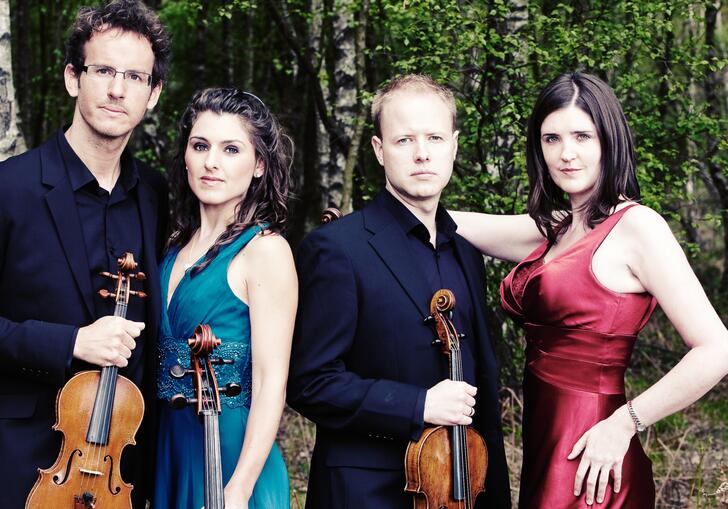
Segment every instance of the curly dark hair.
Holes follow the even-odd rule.
[[[71,28],[66,47],[65,65],[71,64],[77,77],[82,72],[82,68],[85,63],[85,45],[95,33],[111,28],[138,34],[150,41],[154,55],[154,64],[152,72],[152,87],[165,80],[168,69],[171,49],[170,38],[166,29],[159,19],[156,13],[137,0],[112,0],[99,7],[81,7]]]
[[[572,218],[570,202],[563,191],[551,180],[541,147],[541,125],[549,114],[572,104],[589,115],[595,125],[602,151],[601,171],[594,190],[582,207],[587,226],[591,228],[606,219],[617,204],[625,199],[636,201],[640,199],[640,190],[636,175],[635,151],[632,134],[618,99],[611,88],[604,82],[593,75],[577,72],[561,74],[551,81],[540,93],[528,122],[526,156],[530,189],[528,201],[528,211],[540,230],[553,243],[560,233],[571,224]]]
[[[197,274],[213,260],[221,247],[231,242],[250,225],[259,225],[271,232],[283,232],[288,218],[288,201],[291,182],[290,172],[293,155],[293,142],[282,130],[278,122],[264,103],[255,95],[233,88],[208,88],[196,92],[181,118],[178,137],[178,148],[170,173],[173,206],[172,217],[173,233],[169,241],[169,246],[184,246],[200,226],[200,215],[199,202],[188,185],[185,163],[185,154],[191,130],[199,115],[208,111],[218,114],[227,113],[239,116],[244,124],[255,150],[256,160],[264,162],[263,176],[253,179],[241,202],[237,205],[235,219],[217,239],[206,255],[204,261],[192,269],[191,275]]]

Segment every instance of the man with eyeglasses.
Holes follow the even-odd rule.
[[[136,0],[115,0],[95,8],[80,8],[67,42],[64,78],[66,89],[75,102],[72,123],[58,131],[45,144],[0,164],[0,452],[0,477],[7,480],[2,507],[22,508],[41,468],[50,468],[60,452],[62,435],[54,430],[56,393],[77,371],[114,365],[153,399],[155,375],[155,339],[160,308],[160,293],[157,263],[167,219],[167,191],[163,176],[133,158],[126,147],[132,132],[158,101],[169,60],[169,37],[155,13]],[[134,289],[146,292],[147,299],[130,298],[126,319],[113,316],[115,302],[101,298],[96,291],[110,286],[100,271],[117,272],[117,258],[130,251],[147,277],[143,282],[134,281]],[[136,486],[132,493],[135,507],[144,507],[144,479],[154,478],[141,467],[141,453],[146,435],[153,437],[154,420],[146,418],[134,447],[127,447],[121,462],[122,477]],[[146,399],[147,415],[154,407],[152,399]]]

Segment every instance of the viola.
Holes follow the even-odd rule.
[[[144,401],[139,389],[128,379],[118,374],[118,366],[107,366],[97,370],[79,372],[71,378],[59,392],[56,402],[56,422],[52,429],[62,432],[64,437],[60,453],[54,465],[45,470],[39,469],[39,477],[26,500],[26,509],[57,509],[132,508],[131,497],[132,485],[124,482],[120,474],[120,460],[122,451],[126,445],[135,444],[134,436],[140,425],[144,411]],[[118,261],[118,273],[101,272],[103,276],[115,280],[115,290],[100,289],[99,293],[103,298],[115,298],[114,316],[126,317],[128,303],[130,296],[145,297],[144,292],[131,290],[131,280],[145,280],[144,273],[136,271],[137,266],[131,253],[125,253]]]
[[[213,366],[215,364],[232,364],[234,360],[209,357],[214,349],[221,344],[221,340],[214,335],[210,326],[206,324],[200,324],[195,329],[193,337],[188,339],[190,350],[190,369],[186,369],[179,365],[174,365],[169,372],[175,379],[191,375],[194,389],[194,398],[187,398],[181,394],[175,394],[169,402],[173,408],[181,409],[188,405],[195,405],[204,427],[204,477],[205,509],[224,509],[224,494],[221,461],[219,426],[218,417],[220,413],[220,394],[235,396],[241,393],[241,385],[231,382],[219,389]]]
[[[488,462],[487,448],[483,437],[471,426],[457,425],[453,426],[439,426],[426,428],[419,440],[410,442],[406,450],[405,461],[406,491],[414,493],[414,509],[472,509],[479,493],[483,492]],[[449,362],[450,379],[464,382],[460,342],[461,336],[452,324],[451,313],[455,306],[455,296],[450,290],[440,289],[431,298],[429,322],[434,323],[437,336],[435,343],[440,345]]]
[[[322,211],[320,220],[321,224],[327,224],[334,221],[339,219],[343,216],[342,212],[338,209],[334,207],[328,207]]]

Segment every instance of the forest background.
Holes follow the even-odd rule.
[[[451,208],[511,214],[524,212],[528,188],[525,170],[525,124],[539,89],[560,72],[582,69],[602,77],[616,90],[635,135],[643,202],[663,214],[671,223],[705,289],[722,318],[728,308],[728,28],[728,2],[720,0],[316,0],[220,1],[149,0],[173,33],[173,61],[159,105],[137,130],[131,146],[139,157],[162,169],[170,167],[178,119],[194,91],[200,87],[234,85],[259,95],[277,115],[297,146],[293,170],[297,189],[288,236],[294,249],[304,234],[317,225],[322,208],[335,205],[346,212],[362,207],[383,184],[383,175],[368,145],[373,130],[368,112],[374,89],[399,72],[424,72],[451,86],[457,95],[461,144],[453,178],[442,199]],[[64,40],[80,1],[0,0],[0,150],[4,157],[38,145],[71,118],[73,103],[66,94],[62,80]],[[728,383],[724,382],[698,403],[650,428],[641,439],[654,464],[659,508],[728,507]],[[517,496],[520,461],[521,376],[524,357],[522,333],[500,311],[496,286],[512,265],[486,259],[491,328],[501,363],[503,413],[514,500]],[[678,361],[687,348],[659,310],[639,339],[627,377],[628,395],[638,394]],[[308,466],[315,431],[309,422],[288,409],[279,436],[289,466],[294,508],[303,507]]]

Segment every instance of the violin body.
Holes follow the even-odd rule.
[[[45,470],[39,468],[39,476],[26,501],[26,509],[132,509],[131,492],[133,486],[122,481],[120,470],[121,453],[126,445],[135,443],[134,436],[140,425],[144,411],[144,401],[139,389],[128,379],[118,374],[118,366],[103,366],[99,371],[84,371],[73,376],[59,392],[56,401],[56,422],[52,428],[63,433],[61,452],[53,466]],[[127,252],[118,261],[119,273],[102,272],[101,275],[115,281],[115,291],[101,289],[98,293],[102,298],[115,298],[114,316],[125,318],[130,296],[145,297],[144,292],[131,290],[130,280],[144,281],[145,275],[141,272],[133,272],[137,267],[132,254]]]
[[[84,371],[73,376],[59,393],[56,402],[57,421],[52,429],[62,432],[64,436],[61,452],[53,466],[44,470],[39,470],[39,479],[31,491],[26,504],[26,509],[70,508],[132,508],[131,493],[133,486],[124,482],[121,477],[119,461],[124,446],[135,443],[134,436],[140,425],[144,410],[144,401],[138,388],[124,376],[117,376],[108,445],[98,445],[87,442],[86,435],[90,417],[92,413],[100,378],[100,371]],[[83,497],[86,492],[94,496],[94,502],[75,501],[76,497]]]
[[[409,443],[405,454],[405,471],[407,482],[405,491],[414,493],[414,509],[463,509],[466,503],[453,499],[452,477],[446,474],[453,471],[449,426],[427,427],[418,441]],[[467,427],[468,460],[471,479],[470,500],[474,502],[479,493],[483,492],[487,468],[487,449],[484,439],[475,429]]]
[[[405,491],[414,493],[414,509],[474,509],[477,496],[484,491],[488,462],[487,447],[482,436],[473,427],[462,425],[427,427],[418,441],[411,441],[408,445],[405,456]],[[452,321],[452,311],[455,306],[455,296],[450,290],[442,289],[434,293],[430,303],[430,316],[426,323],[433,323],[437,339],[432,343],[441,346],[442,352],[448,359],[450,380],[464,382],[460,341],[463,337],[457,331]]]

